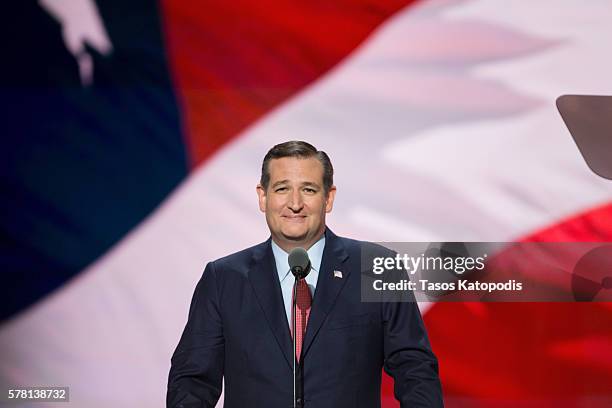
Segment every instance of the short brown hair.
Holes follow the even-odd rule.
[[[321,163],[323,167],[323,187],[326,195],[333,184],[333,167],[328,155],[323,151],[318,150],[312,145],[303,141],[288,141],[274,146],[268,151],[263,160],[261,173],[260,184],[266,191],[270,182],[269,165],[270,160],[286,157],[308,158],[313,157],[317,158]]]

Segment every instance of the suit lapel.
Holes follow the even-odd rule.
[[[292,341],[285,311],[282,294],[270,241],[270,239],[258,247],[253,256],[253,262],[249,274],[249,279],[265,315],[266,319],[287,362],[290,368],[292,367]]]
[[[313,300],[311,312],[308,321],[304,343],[304,355],[307,353],[321,326],[332,309],[339,294],[347,281],[350,274],[349,270],[343,267],[344,261],[348,258],[348,254],[345,249],[340,239],[328,229],[326,231],[326,242],[316,287],[315,296]],[[334,277],[333,270],[338,270],[342,272],[342,278],[338,278]]]

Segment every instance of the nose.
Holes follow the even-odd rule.
[[[299,189],[294,189],[290,196],[289,203],[288,201],[288,206],[292,211],[298,213],[296,212],[302,211],[301,210],[303,206],[303,201],[301,193]]]

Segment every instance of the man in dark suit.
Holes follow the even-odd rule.
[[[287,142],[273,147],[264,158],[261,180],[257,188],[260,210],[264,212],[272,236],[263,243],[209,263],[195,290],[186,327],[172,359],[167,398],[167,407],[215,407],[224,381],[224,408],[287,408],[293,406],[293,362],[298,361],[300,406],[317,408],[380,407],[381,368],[395,378],[394,394],[403,407],[439,407],[443,405],[436,358],[432,353],[416,302],[363,302],[361,298],[362,261],[361,256],[364,243],[336,236],[326,227],[325,217],[332,209],[336,191],[333,181],[333,168],[327,155],[306,142]],[[293,331],[291,313],[294,278],[289,271],[286,255],[297,246],[308,250],[312,272],[297,284],[297,329]],[[293,355],[292,334],[296,332],[297,354]],[[387,255],[392,253],[381,247],[378,252]]]

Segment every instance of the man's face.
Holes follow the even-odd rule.
[[[325,228],[325,214],[332,211],[336,188],[332,186],[326,197],[323,187],[323,166],[317,158],[307,158],[286,157],[278,159],[273,159],[268,164],[270,179],[267,191],[261,185],[257,186],[260,210],[266,214],[266,220],[273,238],[277,244],[287,252],[296,247],[310,248],[320,237]]]

